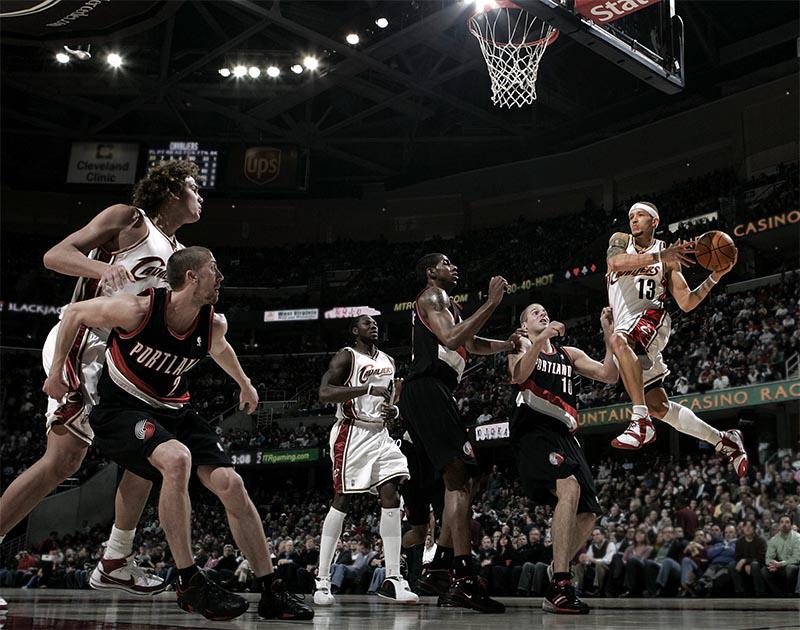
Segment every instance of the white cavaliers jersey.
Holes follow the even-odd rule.
[[[167,287],[166,276],[166,267],[168,259],[174,252],[184,247],[173,237],[168,237],[153,223],[143,210],[139,209],[148,231],[139,241],[121,250],[109,252],[102,248],[96,248],[88,254],[88,258],[110,264],[121,265],[128,270],[135,281],[127,284],[121,289],[115,292],[107,285],[100,287],[98,278],[79,278],[71,300],[75,302],[102,296],[111,296],[117,294],[131,294],[136,295],[150,288]],[[96,333],[106,340],[109,331],[95,329]]]
[[[649,312],[651,316],[665,317],[665,302],[667,291],[667,285],[663,262],[657,262],[634,270],[615,272],[610,272],[607,276],[609,303],[613,310],[614,326],[616,330],[630,331],[642,316]],[[633,237],[629,235],[628,245],[625,253],[630,254],[656,253],[667,247],[663,241],[656,239],[648,249],[639,252],[636,248]]]
[[[343,386],[352,387],[361,387],[367,385],[371,385],[387,387],[393,395],[395,367],[393,359],[383,352],[377,349],[374,355],[368,356],[350,347],[343,348],[351,354],[351,371]],[[339,420],[349,419],[382,424],[383,420],[380,409],[385,400],[382,396],[364,395],[337,405],[336,416]]]

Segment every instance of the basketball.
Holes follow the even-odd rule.
[[[737,249],[731,237],[723,231],[713,230],[702,235],[697,241],[695,247],[695,254],[697,262],[704,268],[710,271],[719,271],[727,267],[734,261],[737,251]]]

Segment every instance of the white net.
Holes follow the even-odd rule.
[[[520,107],[531,104],[537,99],[536,83],[540,61],[547,47],[558,35],[558,31],[532,14],[513,6],[503,6],[480,11],[470,17],[470,31],[478,39],[490,76],[493,105],[500,107]]]

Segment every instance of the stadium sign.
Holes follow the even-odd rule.
[[[67,183],[87,184],[134,184],[139,149],[137,144],[131,143],[96,142],[73,142],[70,155],[67,177]]]
[[[381,315],[381,311],[368,306],[346,306],[342,307],[335,307],[324,312],[324,319],[330,319],[353,318],[363,316],[361,315],[377,316]]]
[[[477,442],[509,438],[509,422],[505,421],[478,425],[474,427],[474,440]]]
[[[315,308],[311,309],[292,309],[269,311],[264,311],[264,323],[300,321],[310,321],[319,319],[319,309]]]
[[[717,390],[711,390],[705,393],[670,397],[670,399],[696,412],[715,411],[736,408],[750,407],[770,403],[796,401],[800,400],[800,377],[777,382]],[[580,410],[578,421],[580,427],[598,426],[616,423],[629,422],[632,410],[630,404],[619,404],[610,406]]]
[[[800,210],[792,210],[784,213],[761,218],[755,221],[742,223],[735,226],[733,232],[735,236],[741,237],[771,230],[788,225],[800,223]]]
[[[308,449],[276,450],[262,451],[248,451],[231,453],[231,464],[238,466],[256,466],[309,463],[319,461],[322,456],[320,448],[310,448]]]
[[[9,312],[30,314],[48,316],[59,316],[63,306],[29,303],[21,303],[0,301],[0,312]]]

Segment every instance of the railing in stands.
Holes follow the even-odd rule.
[[[785,375],[787,379],[794,377],[800,377],[800,352],[795,352],[786,360],[785,365]]]

